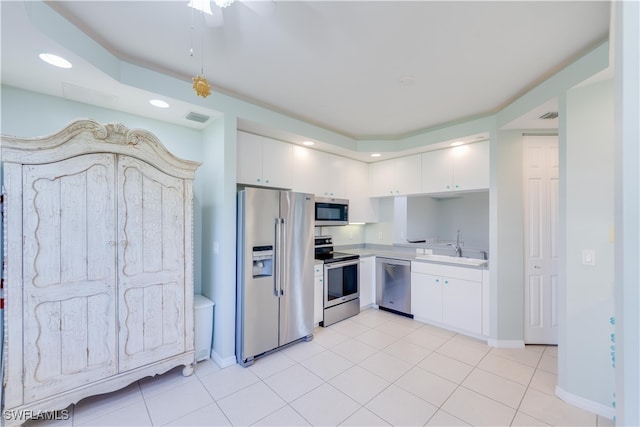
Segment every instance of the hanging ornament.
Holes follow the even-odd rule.
[[[201,69],[199,74],[192,78],[193,88],[197,96],[201,96],[205,98],[211,94],[211,87],[207,80],[204,76],[204,31],[203,29],[201,44],[201,50],[202,58]],[[193,43],[194,25],[194,21],[193,10],[192,8],[191,23],[191,38],[190,42],[191,46],[188,54],[192,57],[194,56]],[[204,2],[208,5],[209,1]],[[207,13],[211,13],[210,11]]]
[[[198,96],[205,98],[211,94],[211,87],[206,78],[201,74],[199,74],[192,78],[193,84],[193,88]]]

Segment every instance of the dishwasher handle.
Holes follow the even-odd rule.
[[[376,257],[376,263],[378,263],[390,265],[394,265],[406,267],[410,267],[410,261],[406,260],[397,259],[380,257]]]

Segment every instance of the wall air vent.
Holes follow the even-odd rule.
[[[549,120],[556,119],[558,116],[558,112],[547,112],[539,117],[539,119],[545,120]]]
[[[200,114],[193,112],[189,112],[185,117],[186,119],[201,123],[204,123],[209,120],[209,118],[211,117]]]

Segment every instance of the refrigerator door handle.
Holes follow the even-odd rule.
[[[281,271],[280,269],[281,247],[281,231],[280,218],[275,218],[275,243],[274,266],[275,270],[274,277],[274,288],[273,292],[276,297],[279,297],[280,291],[279,291]]]
[[[285,218],[281,218],[281,248],[283,256],[281,258],[282,266],[281,264],[282,271],[287,271],[287,251],[286,244],[287,240]],[[283,296],[285,295],[285,281],[281,279],[280,284],[280,295]]]

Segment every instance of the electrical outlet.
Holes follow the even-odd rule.
[[[378,239],[381,240],[383,239],[383,234],[382,232],[378,232]]]
[[[433,250],[431,249],[424,249],[424,254],[427,255],[431,255],[433,254]]]
[[[419,255],[423,255],[424,253],[424,249],[420,248],[416,248],[416,254]]]

